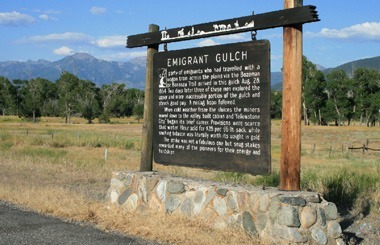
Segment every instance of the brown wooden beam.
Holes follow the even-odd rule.
[[[300,177],[301,155],[301,106],[302,84],[302,51],[303,47],[302,36],[302,24],[297,24],[283,28],[283,37],[284,41],[283,46],[283,93],[282,116],[282,142],[281,146],[282,150],[281,163],[280,186],[280,190],[295,191],[300,190]],[[284,0],[284,5],[285,9],[299,7],[303,5],[302,0]]]
[[[254,31],[273,28],[287,26],[297,24],[314,22],[319,21],[317,12],[315,6],[310,5],[308,6],[304,6],[265,13],[235,18],[188,26],[146,33],[128,36],[127,41],[127,47],[130,48],[145,46],[156,44],[175,42],[201,38],[245,32],[250,31]]]
[[[144,97],[144,109],[142,137],[142,145],[141,156],[140,171],[153,171],[153,57],[156,52],[158,52],[159,44],[155,44],[148,46],[147,51],[146,74],[145,99]],[[149,32],[155,32],[159,30],[159,26],[152,24],[149,27]]]

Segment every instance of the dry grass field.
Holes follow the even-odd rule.
[[[256,242],[239,231],[221,232],[197,221],[179,216],[150,213],[126,213],[122,210],[108,205],[105,200],[112,172],[123,170],[139,170],[142,124],[132,119],[114,119],[112,124],[87,124],[81,119],[73,119],[74,123],[69,125],[64,124],[64,118],[42,118],[39,122],[34,124],[15,117],[0,117],[0,199],[21,205],[36,211],[74,221],[83,221],[92,223],[102,229],[115,231],[165,243],[184,244],[251,244]],[[367,143],[369,148],[380,149],[380,127],[369,128],[362,126],[339,127],[317,126],[302,126],[302,188],[321,192],[325,198],[337,204],[341,214],[347,214],[380,217],[380,151],[347,150],[350,146],[360,147]],[[272,174],[268,176],[253,176],[244,174],[220,172],[171,166],[154,165],[155,170],[178,175],[223,181],[231,181],[259,185],[279,185],[279,172],[281,133],[281,121],[272,121]]]

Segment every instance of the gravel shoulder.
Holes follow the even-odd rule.
[[[99,230],[87,224],[78,224],[66,222],[55,218],[42,215],[29,211],[23,209],[15,205],[0,201],[0,244],[85,244],[98,245],[105,244],[129,244],[138,245],[147,244],[152,245],[156,243],[122,235],[121,234],[109,233]]]

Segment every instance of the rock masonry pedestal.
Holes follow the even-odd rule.
[[[326,244],[343,244],[341,225],[337,222],[338,214],[336,205],[323,199],[317,192],[290,192],[280,191],[276,188],[264,188],[252,186],[238,185],[176,177],[155,172],[114,172],[107,196],[109,201],[113,204],[122,206],[126,211],[145,210],[168,213],[177,213],[200,219],[216,228],[221,229],[237,228],[242,229],[251,236],[273,243]]]

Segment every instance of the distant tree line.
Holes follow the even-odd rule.
[[[63,72],[57,81],[53,82],[42,78],[38,78],[27,80],[11,80],[0,76],[0,115],[16,115],[21,117],[30,118],[35,122],[40,116],[60,116],[65,118],[66,123],[70,123],[73,116],[79,116],[84,118],[91,124],[96,117],[103,123],[109,123],[111,117],[128,117],[135,115],[140,118],[143,114],[144,92],[134,88],[127,89],[124,84],[113,83],[109,85],[104,85],[100,88],[90,81],[80,79],[74,75],[67,72]]]
[[[343,70],[335,70],[326,75],[321,71],[317,69],[315,64],[307,60],[307,58],[303,56],[302,93],[302,114],[305,125],[315,124],[318,125],[325,125],[331,122],[337,126],[346,125],[350,125],[353,120],[368,126],[375,126],[375,123],[380,120],[380,71],[366,68],[359,68],[354,70],[352,74],[348,74]],[[281,118],[282,98],[282,91],[272,91],[271,96],[271,118]]]
[[[6,78],[0,76],[0,115],[15,115],[30,118],[34,121],[40,116],[61,116],[65,118],[67,123],[71,122],[71,116],[80,116],[87,119],[90,124],[97,117],[101,123],[109,123],[111,117],[128,117],[135,115],[142,119],[144,102],[144,92],[134,88],[126,89],[124,84],[113,83],[99,88],[92,82],[87,80],[83,80],[65,71],[55,83],[42,78],[27,80],[17,80],[10,81]],[[305,124],[325,125],[331,123],[338,125],[350,125],[353,120],[368,126],[374,126],[376,122],[380,120],[380,71],[364,68],[357,68],[352,74],[348,74],[343,70],[335,70],[326,75],[322,71],[318,70],[314,64],[303,57],[302,91],[302,115]],[[282,118],[282,91],[271,91],[271,118]]]

